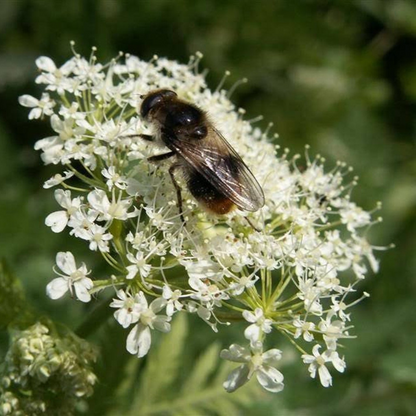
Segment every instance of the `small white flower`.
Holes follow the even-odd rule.
[[[373,248],[366,239],[359,236],[355,234],[352,235],[354,242],[352,248],[356,256],[365,256],[367,259],[373,272],[377,273],[379,269],[379,263],[375,257],[373,253]]]
[[[304,301],[305,310],[312,314],[319,316],[322,315],[323,308],[320,301],[321,295],[321,291],[316,285],[314,279],[299,279],[299,292],[297,296]]]
[[[222,301],[229,299],[229,295],[225,291],[220,289],[216,283],[212,283],[208,280],[203,279],[199,278],[191,277],[188,279],[188,283],[193,292],[191,292],[191,298],[203,302],[205,306],[209,308],[214,305],[216,306],[220,306]]]
[[[332,319],[332,315],[336,315],[343,321],[350,321],[350,315],[345,312],[348,308],[348,305],[343,302],[342,300],[338,300],[336,296],[334,296],[330,298],[332,302],[331,309],[332,313],[328,315]]]
[[[147,259],[144,256],[143,252],[138,251],[135,256],[130,253],[127,254],[127,258],[132,264],[126,267],[128,273],[126,277],[127,280],[133,279],[139,272],[141,277],[142,278],[147,278],[151,270],[151,265],[147,263]]]
[[[63,105],[61,107],[58,114],[64,117],[64,119],[70,118],[76,120],[84,120],[86,116],[85,112],[79,111],[79,104],[76,102],[72,102],[70,107]]]
[[[79,210],[72,215],[68,222],[68,226],[72,228],[70,234],[82,239],[90,242],[89,246],[90,250],[94,251],[109,252],[109,242],[113,237],[111,233],[107,232],[108,228],[107,226],[102,226],[95,223],[99,212],[90,209],[86,212],[83,210]]]
[[[55,198],[59,205],[66,209],[65,210],[57,211],[52,213],[47,216],[45,220],[45,224],[51,228],[53,232],[58,233],[63,231],[72,215],[73,215],[77,212],[81,205],[81,198],[79,197],[71,199],[71,192],[68,190],[57,189],[55,192]]]
[[[111,191],[114,186],[118,188],[123,190],[127,188],[127,179],[123,176],[119,174],[114,166],[110,166],[109,168],[105,169],[102,170],[102,175],[107,179],[106,183],[108,187],[109,190]]]
[[[75,80],[68,78],[75,66],[75,58],[71,59],[58,69],[52,59],[48,57],[42,56],[36,60],[36,66],[43,72],[36,78],[35,82],[39,84],[47,84],[47,89],[53,91],[57,91],[59,95],[63,95],[65,91],[74,92],[74,88],[76,84]]]
[[[55,106],[55,102],[50,98],[49,94],[43,92],[41,100],[39,100],[32,96],[28,95],[24,95],[19,97],[19,103],[23,106],[33,108],[29,113],[29,119],[40,119],[43,115],[47,116],[51,116],[53,113],[53,107]]]
[[[223,385],[227,392],[233,392],[251,379],[251,377],[255,374],[258,381],[262,387],[268,391],[276,393],[284,389],[283,378],[283,374],[274,367],[281,358],[281,351],[277,349],[272,349],[263,353],[262,344],[258,342],[249,350],[237,344],[233,344],[227,349],[222,350],[220,355],[223,359],[244,364],[231,372],[228,378]]]
[[[128,219],[132,215],[129,215],[128,210],[132,203],[132,199],[130,198],[124,200],[120,198],[115,198],[114,193],[111,202],[109,199],[105,191],[101,190],[94,190],[88,194],[88,201],[93,209],[94,209],[100,213],[99,219],[106,221],[114,219],[124,220]]]
[[[301,335],[305,341],[310,342],[314,339],[313,331],[315,330],[315,324],[312,322],[306,321],[299,318],[296,318],[293,322],[293,324],[296,329],[294,336],[295,339],[299,338]]]
[[[72,118],[65,119],[63,120],[55,114],[51,118],[51,125],[54,131],[58,134],[60,139],[64,142],[66,147],[70,147],[71,143],[71,139],[77,142],[81,142],[84,132],[85,134],[85,129],[78,126]],[[67,154],[63,161],[72,159],[68,153]]]
[[[43,188],[47,189],[55,186],[60,184],[64,182],[68,179],[74,176],[74,172],[69,171],[65,171],[63,177],[60,173],[56,174],[51,178],[44,183]]]
[[[107,233],[105,227],[96,224],[92,224],[90,231],[90,235],[88,240],[90,240],[89,249],[93,251],[109,252],[110,248],[109,247],[109,242],[113,237],[111,233]]]
[[[330,373],[326,365],[328,363],[332,363],[338,372],[343,372],[345,368],[345,364],[344,360],[339,357],[338,353],[331,350],[327,350],[321,354],[319,353],[320,345],[316,344],[311,351],[313,355],[303,354],[302,357],[304,363],[309,365],[308,370],[312,378],[316,378],[316,374],[318,371],[319,378],[321,383],[323,387],[328,387],[332,385],[332,378]]]
[[[260,340],[263,333],[270,333],[272,329],[272,325],[273,321],[265,317],[262,309],[257,307],[253,313],[247,310],[243,311],[243,316],[245,320],[253,324],[248,326],[244,332],[244,337],[252,342],[250,343],[254,343]]]
[[[362,209],[352,202],[346,202],[344,207],[340,209],[340,214],[342,223],[346,224],[347,228],[350,232],[355,232],[356,229],[363,227],[367,225],[371,222],[371,215],[367,212]]]
[[[218,264],[211,260],[206,259],[202,259],[195,262],[183,262],[187,270],[189,278],[194,280],[203,279],[209,279],[214,281],[218,281],[223,275],[223,271]]]
[[[180,290],[177,289],[173,291],[172,290],[168,285],[164,285],[163,287],[163,291],[162,295],[163,297],[166,301],[166,312],[167,316],[172,316],[175,312],[176,311],[180,311],[184,308],[182,304],[179,300],[182,294]]]
[[[233,295],[236,296],[241,295],[245,290],[250,288],[253,287],[259,278],[257,275],[253,276],[248,276],[244,275],[239,278],[235,278],[235,282],[230,283],[230,288],[232,292]]]
[[[125,328],[126,328],[132,324],[138,322],[142,309],[142,305],[140,302],[141,299],[139,295],[133,297],[125,292],[124,290],[117,290],[117,297],[120,299],[114,299],[109,307],[118,308],[118,310],[114,314],[115,319]]]
[[[70,252],[59,252],[56,257],[56,264],[63,274],[54,270],[60,277],[53,279],[47,286],[46,291],[48,296],[52,299],[56,299],[61,298],[68,290],[73,296],[74,292],[76,297],[83,302],[88,302],[92,299],[89,291],[93,286],[93,281],[87,277],[89,273],[84,263],[77,269],[73,254]]]
[[[337,343],[339,339],[344,337],[348,335],[345,326],[345,322],[340,320],[330,321],[332,320],[328,319],[322,320],[319,324],[319,331],[323,334],[323,338],[326,344],[328,349],[336,351],[337,347]]]
[[[166,301],[162,298],[157,298],[148,306],[147,300],[141,291],[138,296],[138,302],[141,309],[139,322],[131,331],[128,336],[126,345],[127,351],[134,355],[137,355],[139,358],[145,356],[149,351],[151,344],[151,328],[163,332],[170,332],[170,326],[169,322],[171,318],[164,315],[157,315],[160,310],[164,308]]]
[[[64,142],[57,136],[52,136],[37,141],[34,146],[35,150],[42,150],[41,158],[45,164],[57,164],[61,162],[61,158],[65,155],[64,148]]]

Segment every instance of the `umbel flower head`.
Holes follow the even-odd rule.
[[[149,63],[130,55],[120,56],[106,64],[98,64],[94,50],[88,60],[74,52],[74,56],[60,67],[47,57],[39,57],[36,62],[40,73],[35,82],[45,88],[40,99],[25,95],[20,98],[20,104],[31,108],[29,118],[50,118],[53,134],[35,143],[44,163],[57,165],[57,174],[45,183],[44,188],[57,187],[54,194],[60,208],[45,219],[52,232],[65,232],[84,241],[89,250],[98,252],[109,265],[108,276],[97,276],[69,252],[62,252],[57,255],[58,276],[48,286],[47,294],[54,299],[69,293],[82,302],[90,302],[92,294],[105,289],[116,291],[111,307],[115,309],[114,318],[129,331],[126,349],[141,358],[150,350],[152,331],[169,332],[171,319],[179,312],[195,313],[216,331],[221,324],[241,321],[241,335],[246,338],[246,346],[233,345],[222,353],[223,358],[243,363],[241,368],[233,372],[224,386],[231,392],[255,375],[264,388],[276,392],[283,388],[283,375],[274,367],[282,353],[275,345],[267,352],[268,335],[276,331],[290,338],[297,347],[313,378],[317,372],[324,387],[331,385],[330,370],[344,371],[345,362],[338,352],[339,343],[351,336],[351,308],[360,298],[356,286],[370,270],[377,272],[378,264],[366,236],[368,229],[379,220],[352,202],[350,196],[357,179],[345,180],[350,170],[340,162],[326,174],[321,157],[310,159],[308,150],[303,162],[298,155],[289,158],[287,150],[280,155],[268,135],[244,119],[220,85],[214,92],[207,88],[203,73],[198,72],[199,54],[186,65],[156,56]],[[217,216],[204,211],[187,190],[179,171],[174,176],[182,190],[184,222],[178,209],[177,193],[168,171],[172,162],[151,163],[147,158],[167,151],[158,141],[150,143],[139,136],[158,134],[153,125],[140,117],[141,96],[159,88],[174,90],[182,100],[193,103],[204,111],[215,126],[237,151],[263,188],[266,203],[258,212],[249,213],[236,209],[225,215]]]

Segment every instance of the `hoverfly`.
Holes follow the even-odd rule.
[[[182,170],[187,187],[194,198],[208,211],[218,215],[225,214],[231,211],[234,207],[253,212],[261,208],[265,203],[263,190],[249,169],[238,154],[209,120],[204,112],[198,107],[179,98],[174,91],[166,89],[158,89],[150,92],[144,96],[140,111],[141,116],[156,127],[156,136],[140,135],[143,139],[151,141],[158,137],[170,151],[163,154],[150,157],[149,161],[156,162],[171,158],[174,160],[169,169],[169,173],[177,194],[178,209],[181,219],[184,223],[181,188],[175,178],[174,172],[178,169]]]

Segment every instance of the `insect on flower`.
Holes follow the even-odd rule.
[[[180,99],[174,91],[165,89],[150,91],[143,99],[140,110],[141,116],[153,124],[157,130],[155,137],[147,135],[140,135],[143,139],[151,141],[159,138],[170,151],[163,154],[150,157],[148,161],[157,162],[171,158],[175,159],[168,170],[176,191],[178,204],[181,219],[184,223],[181,188],[175,178],[174,172],[178,169],[182,170],[188,189],[195,199],[208,211],[218,215],[226,214],[235,207],[252,212],[257,211],[265,204],[263,190],[249,169],[238,154],[208,119],[204,111],[192,104]]]

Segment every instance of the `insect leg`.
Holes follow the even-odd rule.
[[[142,139],[148,141],[154,141],[155,137],[154,136],[143,134],[139,134],[141,135],[137,135]]]
[[[136,138],[138,137],[144,140],[149,141],[154,141],[155,137],[150,135],[142,134],[126,134],[128,135],[123,135],[119,137],[122,138]]]
[[[152,163],[159,162],[167,159],[175,155],[176,153],[172,151],[170,152],[169,152],[162,154],[149,157],[147,160]],[[174,165],[173,165],[171,166],[176,166]]]
[[[172,164],[169,169],[169,173],[173,184],[176,190],[177,196],[177,201],[181,220],[185,225],[185,221],[183,215],[183,207],[181,189],[175,178],[174,173],[176,169],[181,167],[181,165],[176,163],[177,164]]]
[[[247,217],[244,217],[248,223],[255,231],[259,232],[262,230],[260,230],[256,227],[254,225],[251,220]]]

